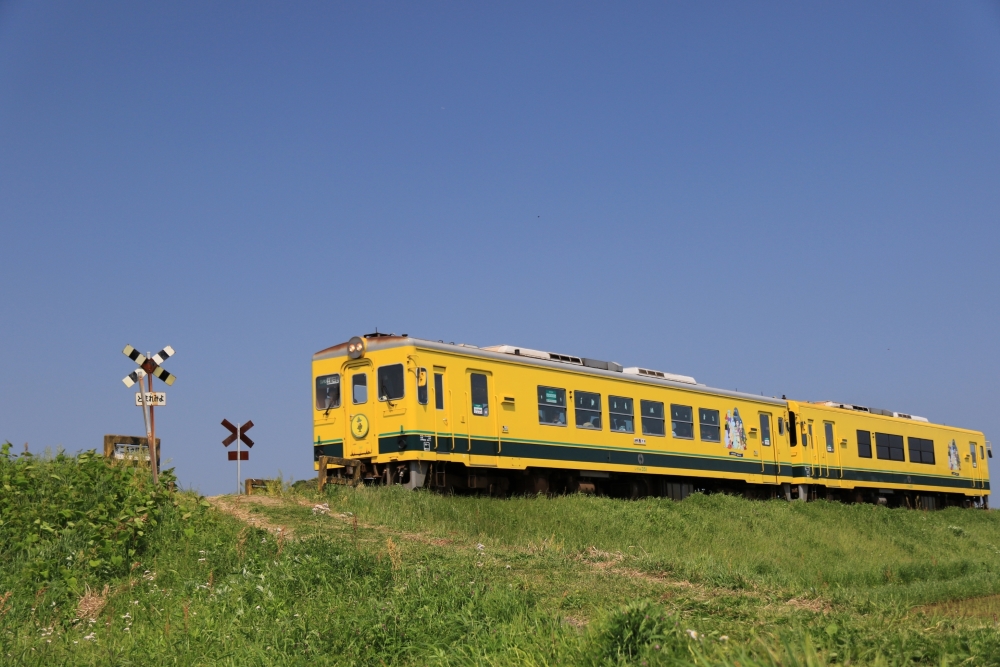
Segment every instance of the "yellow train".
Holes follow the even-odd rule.
[[[930,423],[918,416],[831,402],[809,403],[711,388],[685,376],[580,357],[504,345],[485,348],[388,334],[369,334],[318,352],[313,356],[314,418],[314,461],[322,481],[399,484],[496,493],[566,491],[629,496],[660,495],[680,499],[697,490],[739,492],[753,497],[824,498],[931,509],[948,505],[987,507],[990,488],[986,458],[993,454],[982,432]]]

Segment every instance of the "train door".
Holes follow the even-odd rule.
[[[800,438],[803,449],[803,462],[806,467],[806,476],[812,478],[814,482],[820,475],[818,452],[813,437],[813,421],[802,417],[801,424],[801,434]]]
[[[376,423],[377,405],[375,400],[373,368],[370,362],[365,361],[348,367],[345,372],[346,386],[349,392],[344,398],[348,413],[348,429],[350,433],[345,444],[345,456],[353,458],[370,454],[377,449],[377,434]]]
[[[453,421],[451,417],[452,401],[448,387],[445,367],[435,366],[433,370],[432,390],[433,394],[433,414],[435,438],[435,449],[438,454],[450,454],[453,449]]]
[[[319,441],[318,444],[336,439],[342,439],[344,432],[342,378],[340,372],[316,377],[315,388],[314,434]]]
[[[980,460],[978,443],[970,441],[969,446],[971,466],[971,475],[973,483],[973,488],[979,489],[984,487],[983,478],[983,470],[985,467],[985,462]]]
[[[497,466],[499,462],[499,445],[496,412],[497,408],[492,375],[487,371],[469,370],[466,374],[466,399],[464,409],[468,417],[467,422],[469,465],[486,466]]]
[[[779,469],[779,447],[772,431],[772,416],[768,413],[760,412],[759,417],[761,446],[762,476],[764,483],[778,483]]]
[[[824,475],[827,480],[827,485],[831,487],[841,487],[842,472],[840,454],[840,450],[837,446],[836,437],[836,431],[834,422],[826,421],[823,424],[823,441],[822,445],[824,458],[825,458]]]

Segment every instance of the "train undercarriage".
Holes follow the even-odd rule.
[[[507,470],[485,467],[470,467],[459,463],[414,461],[379,463],[363,460],[320,457],[320,470],[326,470],[328,474],[319,476],[319,489],[330,483],[354,486],[400,485],[410,489],[424,488],[447,494],[481,494],[499,497],[542,494],[553,495],[579,493],[629,499],[660,497],[680,501],[694,493],[720,493],[762,500],[810,501],[819,500],[932,510],[954,507],[988,509],[988,497],[915,490],[859,487],[849,489],[828,487],[818,484],[751,484],[737,480],[543,468],[530,468],[523,470]],[[330,463],[337,467],[326,469]]]

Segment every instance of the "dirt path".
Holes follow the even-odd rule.
[[[286,503],[280,498],[260,495],[240,496],[220,495],[205,498],[216,509],[232,516],[251,526],[265,530],[276,535],[280,535],[285,538],[293,538],[295,532],[285,526],[271,522],[266,516],[251,512],[250,508],[255,505],[268,506],[279,506]]]

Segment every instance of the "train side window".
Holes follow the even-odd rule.
[[[664,404],[660,402],[640,400],[642,430],[644,435],[665,436]]]
[[[770,415],[764,413],[760,413],[760,420],[761,440],[763,446],[771,446],[771,436]]]
[[[542,386],[538,386],[538,405],[539,423],[545,425],[567,426],[566,411],[566,393],[565,389]]]
[[[675,405],[671,404],[672,436],[678,438],[693,439],[693,412],[690,406]]]
[[[876,446],[876,455],[878,459],[897,461],[905,461],[902,436],[875,432]]]
[[[426,405],[428,401],[428,385],[427,368],[417,368],[416,372],[417,394],[418,403],[422,405]]]
[[[975,468],[977,467],[977,460],[976,443],[970,443],[970,450],[972,467]]]
[[[354,404],[362,404],[367,402],[368,393],[367,390],[367,373],[359,373],[352,376],[352,396]]]
[[[404,371],[403,364],[396,364],[382,367],[377,370],[378,396],[378,401],[391,401],[404,398]]]
[[[808,447],[812,434],[812,423],[807,424],[803,422],[802,425],[802,447]],[[816,444],[813,442],[814,446]]]
[[[985,454],[983,446],[980,446],[980,459],[985,459]]]
[[[699,408],[699,427],[701,441],[720,442],[719,410],[715,410]]]
[[[778,417],[778,430],[779,436],[785,436],[785,426],[784,417]]]
[[[489,416],[488,395],[488,382],[486,374],[476,373],[470,373],[471,387],[472,411],[474,416]]]
[[[339,407],[341,402],[340,379],[340,374],[320,376],[316,378],[316,410],[328,410]]]
[[[788,430],[790,444],[791,448],[797,446],[797,431],[796,416],[793,411],[789,411]]]
[[[609,414],[610,430],[617,432],[634,433],[634,410],[633,399],[614,396],[609,396]]]
[[[602,430],[601,417],[601,395],[598,393],[575,391],[575,409],[576,427],[597,430]]]
[[[826,451],[831,453],[835,451],[835,444],[833,427],[835,426],[830,422],[824,422],[824,434],[826,447]]]
[[[933,441],[928,439],[909,437],[908,442],[909,455],[911,463],[935,464],[935,459],[933,445]]]
[[[864,458],[872,458],[871,440],[871,436],[870,432],[863,430],[857,430],[858,456]]]
[[[444,396],[443,373],[434,373],[435,406],[436,410],[444,410]]]

